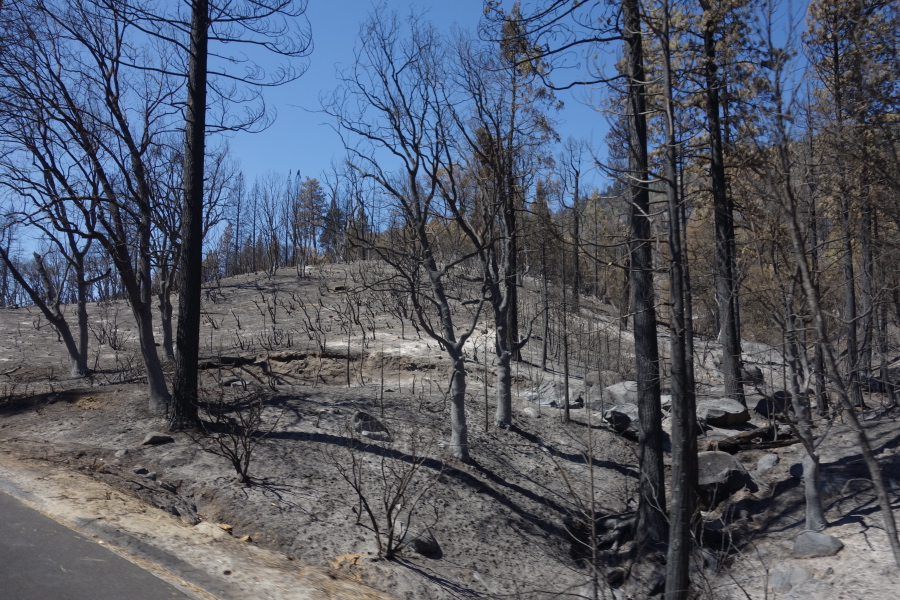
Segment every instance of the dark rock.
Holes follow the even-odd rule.
[[[411,550],[416,553],[429,558],[439,558],[442,554],[441,547],[431,531],[432,530],[426,530],[414,538],[408,545]]]
[[[636,435],[639,431],[639,422],[638,407],[634,404],[619,404],[610,408],[603,413],[603,418],[617,433],[622,434],[629,432]]]
[[[801,479],[803,475],[803,465],[799,461],[795,463],[791,464],[789,468],[789,472],[791,476],[797,479]]]
[[[778,391],[770,396],[754,396],[752,405],[754,410],[759,414],[767,418],[779,414],[787,414],[792,408],[792,397],[790,393],[785,391]]]
[[[147,434],[141,445],[160,445],[174,442],[174,438],[169,435],[157,432]]]
[[[152,481],[155,481],[158,475],[154,472],[149,472],[142,475],[143,477]]]
[[[353,418],[352,423],[355,432],[361,435],[377,441],[392,442],[392,437],[384,425],[375,417],[363,411],[359,411]]]
[[[757,366],[744,366],[741,370],[742,378],[744,382],[757,386],[762,386],[765,382],[764,376],[762,370]]]
[[[845,545],[837,538],[823,533],[812,531],[803,531],[795,539],[793,552],[793,556],[797,558],[811,558],[831,556],[836,555]]]
[[[729,398],[723,398],[716,400],[707,400],[699,402],[697,408],[697,417],[711,426],[718,427],[731,427],[745,423],[750,420],[750,415],[745,406],[736,400]]]
[[[708,505],[713,505],[747,486],[751,481],[748,473],[741,463],[733,456],[725,452],[717,451],[707,451],[698,453],[698,486],[701,493],[705,495]]]
[[[132,472],[138,475],[144,475],[148,473],[148,469],[142,466],[137,466],[133,467]]]

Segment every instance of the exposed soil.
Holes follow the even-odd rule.
[[[232,537],[294,559],[292,568],[322,567],[400,598],[591,598],[591,572],[579,558],[576,525],[591,497],[602,515],[626,515],[634,508],[637,468],[636,443],[614,433],[594,410],[572,410],[572,422],[564,424],[560,410],[516,399],[513,429],[493,428],[494,374],[483,350],[493,331],[479,328],[471,342],[467,410],[473,465],[452,460],[442,443],[449,438],[446,397],[449,365],[437,344],[401,321],[389,298],[355,292],[355,265],[312,269],[303,280],[287,268],[270,279],[261,274],[237,277],[207,289],[202,340],[204,398],[210,402],[259,389],[266,393],[262,430],[273,429],[251,456],[252,485],[238,485],[229,461],[204,449],[210,445],[196,434],[174,433],[174,444],[141,446],[146,433],[165,430],[165,418],[149,413],[128,306],[117,302],[92,307],[93,340],[95,375],[89,380],[69,380],[64,348],[34,310],[0,310],[0,445],[0,449],[44,472],[76,471],[180,519],[186,528],[205,522],[230,525]],[[755,476],[757,491],[743,490],[705,515],[704,551],[696,555],[698,591],[712,598],[895,598],[900,582],[885,539],[878,510],[852,433],[837,421],[822,448],[829,531],[846,545],[836,557],[801,560],[790,558],[793,539],[803,528],[802,483],[789,470],[803,454],[799,444],[739,453],[738,458],[753,473],[762,454],[777,454],[779,465]],[[578,325],[585,349],[580,363],[628,374],[630,332],[620,332],[612,307],[584,300]],[[376,511],[409,469],[416,469],[399,510],[406,542],[433,538],[438,544],[423,555],[408,543],[392,561],[379,557],[371,524],[351,484],[357,464],[363,493]],[[864,415],[896,502],[900,500],[900,430],[895,409],[873,411]],[[763,366],[769,391],[779,383],[778,355],[771,348],[749,344],[748,361]],[[355,433],[351,423],[361,410],[384,424],[392,441],[377,441]],[[545,378],[562,379],[527,362],[517,365],[516,392],[535,388]],[[711,360],[716,345],[706,342],[698,377],[707,386],[718,384]],[[783,586],[777,570],[795,564],[803,575]],[[584,365],[571,378],[573,394],[583,390]],[[733,435],[734,431],[712,429],[700,443]],[[606,586],[604,569],[601,598],[624,593]],[[535,361],[538,342],[531,343],[526,357]],[[139,466],[155,474],[155,480],[133,472]],[[296,597],[272,591],[258,597]],[[873,394],[868,405],[878,407],[882,399]],[[539,411],[540,417],[526,416],[525,407]],[[767,424],[757,415],[748,427]]]

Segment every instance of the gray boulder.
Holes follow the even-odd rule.
[[[606,410],[603,414],[603,419],[619,434],[628,434],[636,436],[640,430],[637,404],[618,404]]]
[[[743,424],[749,421],[751,417],[746,407],[736,400],[729,398],[723,398],[715,400],[707,400],[699,402],[697,406],[697,416],[711,426],[718,427],[731,427]]]
[[[365,437],[378,441],[391,442],[392,437],[384,425],[375,417],[363,411],[358,411],[354,417],[352,423],[354,431]]]
[[[823,533],[812,531],[803,531],[795,539],[793,553],[794,557],[799,558],[811,558],[832,556],[838,553],[845,545],[837,538]]]
[[[610,404],[637,404],[638,400],[638,389],[637,382],[633,381],[623,381],[604,388],[603,393],[604,399]]]
[[[545,381],[536,387],[521,392],[520,397],[528,401],[542,406],[555,407],[562,407],[565,402],[565,387],[562,382],[552,381]],[[579,390],[571,386],[569,390],[570,400],[572,403],[581,395]]]
[[[741,463],[733,456],[725,452],[717,451],[707,451],[698,453],[698,482],[701,493],[705,495],[707,502],[711,505],[731,495],[747,486],[751,481],[748,473]]]
[[[584,379],[585,385],[588,388],[599,386],[603,387],[611,385],[616,382],[621,380],[621,376],[616,372],[608,370],[601,370],[592,372],[586,374]]]
[[[778,454],[766,454],[759,459],[757,463],[757,471],[762,472],[767,471],[773,468],[778,464],[780,460]]]

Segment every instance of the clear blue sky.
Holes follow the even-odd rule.
[[[277,110],[277,120],[268,130],[255,134],[239,133],[228,142],[248,181],[270,170],[282,173],[299,170],[302,175],[320,178],[329,168],[332,161],[340,162],[345,155],[339,137],[329,126],[329,117],[318,112],[320,95],[334,90],[337,85],[336,68],[349,65],[353,60],[353,50],[360,25],[367,17],[373,5],[372,0],[310,0],[307,13],[312,30],[314,49],[309,59],[309,68],[300,79],[282,87],[265,90],[266,102]],[[402,15],[408,14],[411,6],[416,12],[425,12],[427,18],[448,33],[453,23],[462,29],[475,30],[482,15],[483,0],[405,0],[391,0],[387,3]],[[564,92],[558,96],[565,104],[564,110],[558,115],[560,136],[564,139],[569,136],[586,139],[605,158],[604,138],[607,127],[604,117],[578,101],[585,96],[585,90],[572,93]]]

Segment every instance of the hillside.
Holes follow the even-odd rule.
[[[229,419],[251,414],[254,398],[260,400],[256,431],[269,432],[252,454],[249,485],[238,484],[228,459],[205,450],[219,448],[209,436],[175,432],[172,443],[142,445],[147,434],[164,430],[165,420],[148,410],[129,309],[122,301],[91,307],[94,376],[89,380],[69,380],[65,350],[37,313],[26,308],[0,310],[0,452],[36,477],[89,476],[104,492],[178,518],[183,536],[211,540],[209,524],[228,524],[230,535],[260,549],[287,571],[329,574],[338,582],[371,586],[327,592],[334,598],[379,597],[374,590],[408,599],[645,597],[654,575],[636,572],[619,588],[633,552],[625,526],[636,501],[637,444],[604,422],[601,387],[630,378],[630,331],[620,331],[615,308],[586,299],[568,325],[572,337],[571,398],[587,400],[587,408],[572,409],[569,424],[551,402],[562,385],[561,365],[551,356],[547,370],[539,368],[540,342],[535,335],[515,369],[514,428],[493,428],[494,375],[488,355],[493,330],[480,325],[469,343],[467,414],[473,464],[461,464],[446,452],[449,362],[436,343],[401,318],[403,299],[361,288],[362,274],[373,264],[310,266],[302,279],[292,268],[225,279],[205,289],[201,346],[205,417],[219,419],[211,434],[226,432]],[[786,425],[776,425],[777,444],[745,444],[735,456],[749,473],[746,487],[706,508],[695,568],[700,598],[894,598],[900,581],[883,533],[876,501],[849,428],[836,418],[830,425],[817,416],[819,432],[831,427],[821,448],[828,531],[845,545],[835,557],[793,559],[793,541],[803,528],[803,490],[797,469],[803,450]],[[873,393],[863,418],[900,508],[900,411]],[[210,567],[209,593],[251,598],[304,598],[300,589],[256,588],[251,580],[275,577],[248,557],[246,566]],[[764,373],[760,391],[769,395],[780,388],[782,374],[777,349],[747,343],[744,360]],[[391,522],[380,512],[393,502],[395,533],[406,541],[391,561],[380,558],[364,498],[383,530]],[[698,339],[698,380],[703,397],[716,397],[715,343]],[[586,531],[592,505],[604,540],[596,578],[589,567]],[[755,412],[750,422],[735,428],[710,428],[700,441],[701,447],[771,423]],[[152,546],[173,530],[149,526],[129,534]],[[525,288],[524,318],[538,315],[538,289]],[[127,515],[116,513],[109,525],[127,527]],[[243,414],[233,407],[246,400]],[[315,590],[321,581],[307,578]]]

